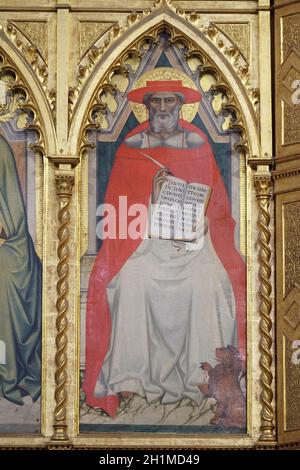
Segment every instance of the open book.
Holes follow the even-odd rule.
[[[204,217],[211,193],[211,188],[206,185],[198,183],[189,183],[181,179],[174,177],[166,168],[158,171],[154,179],[153,184],[151,207],[149,218],[149,228],[148,232],[149,238],[155,238],[166,239],[190,242],[196,242],[203,231],[204,223]]]

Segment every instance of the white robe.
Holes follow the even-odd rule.
[[[112,323],[110,346],[106,356],[95,387],[95,396],[113,395],[123,391],[135,392],[150,402],[159,398],[163,404],[176,402],[186,396],[199,403],[203,396],[199,390],[198,385],[205,382],[205,375],[200,364],[205,361],[215,365],[215,348],[230,345],[237,346],[237,333],[235,300],[230,280],[215,251],[208,230],[201,250],[187,251],[183,248],[179,250],[168,240],[145,239],[123,266],[107,287],[107,293]]]

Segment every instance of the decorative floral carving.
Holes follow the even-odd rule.
[[[42,155],[45,155],[45,145],[42,127],[38,111],[37,103],[34,100],[29,93],[29,89],[22,78],[14,65],[4,53],[0,51],[0,117],[0,121],[6,121],[12,119],[22,112],[25,116],[25,127],[35,130],[37,137],[35,143],[30,146]]]
[[[283,101],[283,126],[284,144],[292,144],[300,142],[300,106],[290,105]]]
[[[249,66],[245,58],[238,48],[234,45],[226,34],[220,30],[212,23],[202,23],[201,16],[197,11],[186,12],[181,9],[176,7],[171,0],[159,0],[154,3],[152,8],[146,9],[141,12],[134,11],[130,13],[124,22],[119,22],[113,26],[103,40],[101,38],[101,45],[98,40],[79,65],[77,79],[77,85],[70,90],[70,105],[69,110],[71,116],[78,97],[80,89],[96,64],[100,59],[105,51],[119,38],[134,25],[150,14],[154,14],[165,11],[174,13],[189,23],[213,42],[214,44],[224,55],[231,63],[246,89],[255,110],[259,100],[259,94],[258,89],[252,87],[249,70]],[[166,22],[165,27],[169,28]],[[182,36],[182,33],[177,33]]]
[[[112,27],[111,27],[106,35],[105,33],[105,38],[100,45],[98,40],[85,56],[83,61],[81,61],[78,70],[76,91],[78,92],[84,82],[89,75],[91,71],[95,65],[109,46],[133,25],[144,17],[150,14],[152,10],[148,9],[140,13],[134,12],[130,13],[125,22],[121,26],[121,22],[117,23]]]
[[[31,66],[41,83],[49,103],[52,113],[53,118],[55,121],[56,93],[52,88],[51,90],[47,89],[47,81],[48,77],[47,64],[48,43],[47,38],[48,30],[47,23],[42,21],[36,22],[26,21],[24,22],[8,22],[7,28],[0,24],[0,29],[8,38],[20,51],[25,59]],[[17,31],[20,30],[22,37]]]
[[[0,78],[0,122],[6,122],[14,119],[17,115],[20,106],[26,98],[26,94],[20,90],[14,93],[11,92],[9,81],[9,76],[2,75]],[[28,116],[25,112],[25,123],[27,120]]]
[[[56,178],[55,180],[56,184],[57,193],[60,198],[67,197],[71,197],[72,195],[74,183],[74,175],[65,174],[57,173]]]
[[[94,22],[88,21],[90,22],[80,22],[79,30],[80,40],[80,56],[82,59],[89,49],[116,23],[110,22]]]
[[[215,65],[207,55],[197,47],[195,43],[174,28],[164,25],[159,25],[151,30],[134,44],[117,59],[113,65],[103,77],[98,86],[88,110],[84,123],[80,153],[92,146],[87,137],[87,131],[93,128],[108,129],[109,112],[115,112],[118,105],[114,97],[119,92],[125,92],[129,83],[129,62],[134,57],[137,64],[148,49],[161,40],[169,42],[179,53],[198,79],[203,91],[212,93],[213,97],[212,104],[214,111],[224,116],[223,129],[237,131],[241,134],[241,140],[236,145],[242,153],[248,153],[248,141],[241,111],[237,102],[225,77],[223,77]],[[73,104],[76,97],[76,90],[70,90],[70,100]]]
[[[45,91],[48,77],[47,65],[42,57],[39,52],[36,46],[29,41],[23,34],[21,37],[17,30],[12,23],[8,22],[7,27],[0,25],[0,29],[13,44],[18,48],[25,59],[31,66],[42,85]]]
[[[230,39],[241,53],[243,54],[245,59],[249,62],[250,54],[250,46],[249,27],[249,23],[214,23],[214,25]]]
[[[253,105],[255,110],[257,106],[259,101],[259,90],[252,87],[248,61],[241,52],[238,46],[229,42],[228,41],[228,37],[222,30],[218,29],[217,25],[211,23],[207,26],[203,25],[199,28],[205,35],[211,39],[211,40],[228,59],[232,65],[235,69],[237,74],[241,80],[247,91],[247,93]]]
[[[284,61],[293,50],[299,54],[300,54],[300,46],[299,42],[300,32],[300,14],[294,14],[296,15],[288,16],[282,18],[282,61]]]
[[[48,31],[47,22],[41,21],[33,22],[35,21],[15,21],[10,23],[15,26],[37,49],[45,63],[47,62],[48,52],[48,44],[47,37]]]

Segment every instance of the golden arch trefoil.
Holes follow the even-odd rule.
[[[36,169],[36,211],[38,215],[36,219],[36,250],[38,255],[42,258],[43,248],[43,225],[44,203],[44,164],[43,157],[57,153],[57,145],[55,132],[55,128],[49,104],[46,97],[45,93],[36,77],[22,56],[15,49],[5,37],[0,36],[0,59],[1,57],[0,72],[2,76],[6,73],[13,74],[14,79],[11,85],[13,93],[21,94],[21,101],[16,103],[17,108],[31,113],[33,117],[27,126],[36,132],[36,141],[31,145],[36,155],[35,163]]]
[[[25,89],[28,96],[28,107],[34,112],[34,118],[32,128],[36,130],[38,134],[38,149],[42,155],[51,155],[57,153],[57,144],[55,132],[55,127],[52,116],[50,106],[44,91],[41,86],[37,78],[24,59],[21,54],[19,54],[6,38],[0,35],[0,54],[7,59],[8,63],[3,65],[8,67],[15,72],[19,80],[17,84],[18,85]]]
[[[192,45],[189,52],[194,53],[198,52],[209,60],[208,69],[210,64],[214,72],[220,76],[219,84],[220,88],[225,87],[229,90],[231,97],[227,107],[238,115],[237,124],[237,129],[240,129],[242,137],[241,146],[246,142],[243,150],[250,156],[261,156],[259,139],[257,115],[248,91],[232,65],[206,35],[203,34],[189,23],[178,16],[169,12],[163,12],[146,18],[126,32],[106,50],[101,58],[95,65],[86,81],[80,89],[78,100],[75,105],[70,127],[68,146],[68,155],[80,155],[85,145],[85,132],[89,126],[88,117],[94,103],[95,96],[99,87],[107,82],[107,77],[112,69],[119,64],[122,56],[132,49],[135,43],[163,27],[169,28],[177,38],[181,37]]]
[[[240,150],[249,157],[261,157],[258,117],[249,91],[232,65],[212,41],[185,20],[174,14],[164,12],[143,19],[139,24],[127,31],[105,51],[100,59],[91,70],[90,75],[83,84],[78,95],[78,99],[75,103],[69,131],[68,154],[82,158],[80,170],[81,176],[80,180],[87,182],[87,156],[85,151],[91,144],[88,140],[86,131],[94,126],[90,120],[93,108],[96,104],[99,105],[99,92],[102,87],[111,87],[110,80],[112,71],[122,66],[123,57],[130,51],[134,49],[135,44],[145,38],[150,37],[164,27],[171,31],[171,41],[181,39],[188,42],[192,45],[187,53],[203,55],[207,59],[206,71],[219,76],[217,84],[220,88],[228,91],[230,100],[224,106],[230,111],[234,111],[237,116],[235,130],[239,131],[241,136],[241,143]],[[87,188],[81,187],[80,218],[81,231],[80,240],[80,255],[84,254],[87,247],[87,215],[88,211],[87,198]],[[253,340],[254,336],[250,321],[248,323],[249,365],[248,397],[251,397],[251,380],[256,383],[257,377],[253,367],[252,348],[256,347],[257,339]],[[248,427],[250,434],[255,434],[259,417],[259,409],[254,403],[248,407]],[[249,204],[247,215],[250,219],[252,210],[250,193],[252,189],[252,183],[249,172],[245,170],[243,186],[244,190],[244,196]],[[255,301],[248,296],[247,312],[250,319],[256,316]],[[252,222],[247,225],[249,229],[249,236],[247,240],[247,252],[253,253],[252,235],[253,227]],[[248,274],[249,286],[252,284],[253,270],[248,263]],[[246,230],[246,222],[243,227]]]
[[[161,28],[167,28],[174,33],[173,40],[176,36],[192,44],[190,52],[198,53],[208,58],[207,67],[208,72],[210,63],[212,73],[217,73],[220,77],[219,85],[226,87],[231,94],[232,101],[227,105],[238,114],[238,129],[246,144],[240,148],[249,157],[263,158],[261,149],[259,131],[259,120],[254,106],[252,97],[233,65],[210,39],[194,27],[187,21],[174,13],[163,11],[146,17],[125,32],[106,49],[90,70],[90,74],[82,84],[78,91],[78,97],[72,110],[69,132],[68,149],[68,155],[81,157],[79,186],[80,185],[80,256],[85,253],[87,246],[87,216],[88,212],[87,189],[82,182],[87,183],[87,156],[85,151],[90,145],[85,132],[92,127],[90,119],[92,110],[97,102],[100,89],[104,86],[110,87],[111,72],[115,69],[122,66],[122,59],[129,51],[134,49],[136,43],[144,38],[153,36],[153,32],[157,31]],[[255,366],[257,362],[258,336],[253,325],[258,319],[258,312],[256,308],[256,299],[251,298],[252,284],[256,283],[253,265],[250,260],[247,264],[248,275],[247,304],[247,336],[248,340],[247,351],[249,368],[248,381],[248,430],[251,438],[258,437],[258,428],[260,420],[260,405],[251,401],[252,393],[259,380],[259,372]],[[247,201],[247,209],[245,214],[250,222],[244,225],[247,230],[247,252],[251,257],[255,251],[253,240],[254,226],[252,222],[252,194],[253,184],[250,175],[250,167],[248,172],[245,168],[244,196]]]

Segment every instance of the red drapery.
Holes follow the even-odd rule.
[[[191,182],[199,182],[213,187],[207,212],[212,242],[218,256],[225,268],[231,281],[236,301],[239,349],[242,357],[245,358],[246,339],[246,276],[245,263],[236,249],[234,243],[234,228],[235,224],[231,216],[231,211],[228,197],[225,187],[210,146],[204,133],[195,126],[184,121],[180,121],[180,125],[186,130],[196,132],[204,139],[204,144],[197,148],[183,149],[164,147],[159,147],[143,150],[148,154],[170,169],[175,176]],[[94,388],[109,346],[111,327],[111,323],[106,293],[106,286],[119,271],[128,258],[137,248],[142,240],[122,239],[105,239],[95,261],[89,282],[86,324],[86,367],[83,388],[86,394],[86,403],[91,406],[101,408],[111,416],[115,415],[119,401],[117,396],[94,397]],[[152,181],[158,169],[156,165],[141,155],[138,149],[129,147],[123,144],[118,149],[107,189],[105,202],[114,206],[118,216],[119,212],[119,196],[127,195],[127,206],[137,203],[148,204],[152,188]],[[148,123],[143,123],[126,136],[128,137],[146,129]],[[119,227],[117,216],[117,235]],[[127,216],[129,224],[131,218]]]

